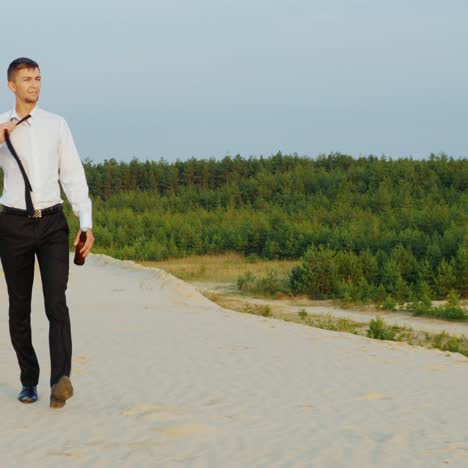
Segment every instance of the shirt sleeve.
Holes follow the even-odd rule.
[[[58,150],[59,154],[59,179],[67,198],[71,204],[74,214],[79,217],[81,231],[92,227],[92,204],[89,196],[89,192],[84,170],[83,166],[76,147],[70,130],[65,120],[62,120],[60,132],[60,138]]]

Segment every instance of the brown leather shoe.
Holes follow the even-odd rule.
[[[52,408],[62,408],[65,404],[66,400],[73,396],[73,387],[70,380],[68,376],[62,376],[57,383],[53,385],[51,389],[50,406]]]

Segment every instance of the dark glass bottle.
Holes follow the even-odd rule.
[[[86,231],[82,231],[79,238],[79,241],[76,247],[75,252],[74,260],[74,264],[79,265],[83,265],[85,262],[85,258],[80,252],[80,251],[83,247],[86,241],[87,235],[86,236]]]

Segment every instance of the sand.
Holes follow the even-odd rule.
[[[468,359],[461,355],[369,339],[221,309],[199,294],[195,288],[160,270],[141,267],[94,254],[83,267],[71,267],[68,298],[72,321],[74,353],[72,379],[76,393],[63,409],[49,409],[49,387],[48,324],[44,312],[38,272],[33,293],[33,339],[41,365],[40,400],[29,406],[15,400],[19,389],[18,368],[8,335],[7,298],[3,277],[0,281],[0,409],[0,466],[69,467],[152,467],[157,466],[232,467],[468,467],[468,407],[467,403]]]

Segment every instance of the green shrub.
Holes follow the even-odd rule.
[[[432,342],[434,347],[444,351],[456,352],[460,352],[460,341],[458,338],[449,336],[445,331],[435,336],[434,335]]]
[[[367,331],[367,337],[382,340],[391,340],[395,341],[397,333],[396,332],[396,327],[393,327],[386,324],[382,318],[372,319],[369,325],[369,329]]]
[[[429,285],[426,281],[422,280],[418,282],[416,289],[416,298],[418,302],[420,302],[426,306],[432,306],[432,303],[431,299],[432,295],[432,291]]]
[[[396,304],[393,298],[389,295],[388,295],[380,306],[381,309],[384,310],[391,311],[395,311],[396,309]]]
[[[243,312],[255,315],[260,315],[266,317],[271,317],[272,313],[271,312],[271,307],[268,305],[245,304],[242,309]]]
[[[271,270],[265,277],[257,279],[255,283],[255,292],[265,295],[272,296],[282,292],[286,292],[284,286],[278,276],[278,274],[275,270]]]
[[[252,254],[247,255],[246,260],[246,262],[252,264],[257,263],[260,259],[260,257],[254,253],[250,253]]]
[[[280,278],[278,272],[275,270],[271,270],[267,275],[262,278],[258,278],[250,272],[248,272],[240,276],[237,280],[237,286],[240,291],[253,293],[264,296],[274,296],[280,293],[287,293],[288,291],[285,280]]]
[[[304,310],[306,309],[301,309],[298,311],[298,315],[301,320],[305,320],[306,319],[308,315],[306,311]]]
[[[460,307],[460,297],[458,293],[453,289],[451,289],[448,294],[446,299],[447,299],[446,305],[449,307]]]
[[[440,307],[434,307],[427,304],[427,301],[420,301],[412,303],[407,306],[407,310],[412,311],[414,316],[424,316],[443,319],[454,320],[466,320],[468,317],[464,309],[460,305],[460,300],[458,294],[452,289],[448,294],[446,304]]]
[[[292,269],[289,279],[289,286],[293,293],[305,293],[315,298],[320,299],[335,297],[338,293],[338,275],[336,259],[336,251],[326,246],[321,245],[319,246],[313,246],[308,249],[304,256],[302,265]]]
[[[442,307],[436,308],[436,313],[435,318],[445,318],[449,320],[466,320],[467,317],[464,310],[460,307],[453,307],[446,305]]]
[[[255,287],[256,282],[256,278],[254,274],[250,272],[246,272],[237,279],[237,286],[239,290],[244,291],[250,291],[254,289]]]
[[[327,330],[353,333],[357,333],[357,329],[359,328],[359,324],[350,320],[344,318],[334,317],[329,314],[324,316],[313,320],[312,325],[319,328]]]

